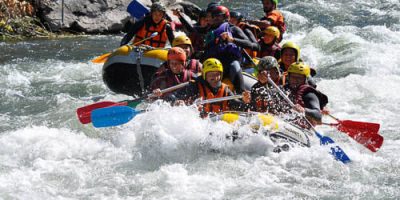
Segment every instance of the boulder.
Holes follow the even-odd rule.
[[[41,0],[36,2],[36,7],[38,11],[38,15],[44,24],[48,26],[51,31],[69,30],[78,32],[93,33],[116,33],[121,31],[125,22],[129,20],[130,16],[126,9],[129,4],[132,0],[89,0],[85,1],[79,0]],[[167,6],[168,9],[167,13],[175,20],[170,9],[174,9],[178,8],[184,11],[187,15],[195,20],[200,8],[194,4],[183,0],[158,0],[162,3]],[[152,2],[151,0],[139,0],[145,5],[149,7],[151,6]],[[61,6],[63,2],[65,6]]]

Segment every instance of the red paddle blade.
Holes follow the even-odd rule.
[[[339,131],[344,132],[356,141],[364,146],[373,152],[376,152],[382,146],[384,139],[377,131],[369,131],[365,129],[357,129],[357,127],[349,128],[351,127],[345,127],[341,125],[343,124],[339,124],[337,127]]]
[[[349,120],[338,120],[339,124],[343,129],[347,129],[347,128],[359,130],[368,131],[378,133],[378,132],[380,128],[380,124],[368,122],[361,122]],[[346,132],[345,130],[344,132]]]
[[[91,112],[96,109],[101,108],[103,108],[118,105],[124,105],[128,104],[125,102],[118,103],[110,101],[101,101],[103,102],[99,102],[82,107],[78,108],[77,110],[77,114],[79,121],[83,124],[87,124],[91,122]]]

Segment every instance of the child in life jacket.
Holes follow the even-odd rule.
[[[280,33],[279,29],[273,26],[270,26],[263,31],[263,36],[258,43],[259,43],[260,48],[257,54],[260,57],[271,56],[275,57],[275,59],[279,60],[281,56],[281,48],[278,41],[279,39]]]
[[[160,73],[157,73],[150,86],[153,90],[153,94],[158,97],[164,96],[169,94],[162,94],[160,90],[167,88],[177,85],[181,83],[187,82],[194,79],[197,76],[193,72],[185,68],[186,64],[186,53],[182,48],[178,47],[172,47],[168,52],[168,66],[165,70]]]

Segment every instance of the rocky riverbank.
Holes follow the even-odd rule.
[[[89,1],[75,0],[4,0],[0,2],[0,40],[21,39],[35,37],[55,37],[66,34],[104,34],[117,33],[121,32],[125,23],[130,19],[130,15],[126,11],[127,5],[133,0],[93,0]],[[198,12],[199,8],[192,3],[180,0],[159,0],[169,8],[180,8],[185,11],[188,15],[194,17],[194,12]],[[140,2],[147,6],[151,5],[153,1],[147,0],[140,0]],[[172,16],[171,10],[168,10],[168,14]]]

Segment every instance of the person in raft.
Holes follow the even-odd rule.
[[[278,40],[280,33],[279,29],[273,26],[270,26],[264,30],[262,38],[260,39],[258,43],[260,48],[257,54],[259,57],[272,56],[279,60],[281,56],[281,48],[279,44]]]
[[[203,64],[203,69],[202,76],[196,78],[194,82],[190,82],[190,84],[184,88],[168,96],[168,101],[172,102],[176,105],[180,105],[185,104],[189,105],[194,103],[196,99],[202,98],[203,100],[223,97],[235,95],[233,93],[226,84],[222,83],[223,69],[222,63],[218,59],[210,58],[205,60]],[[210,113],[217,113],[225,111],[233,110],[244,111],[247,109],[246,103],[250,103],[250,92],[245,90],[242,94],[243,96],[242,98],[243,102],[239,100],[232,100],[217,102],[215,103],[205,104],[199,107],[200,112],[201,116],[205,117]]]
[[[252,86],[251,91],[251,95],[250,110],[263,113],[266,112],[278,115],[282,113],[286,113],[289,111],[290,107],[271,84],[267,81],[269,76],[276,85],[280,85],[281,75],[278,62],[274,57],[270,56],[265,57],[261,58],[257,66],[258,73],[257,76],[258,82]]]
[[[121,46],[128,44],[132,39],[135,35],[135,38],[132,43],[136,45],[142,44],[154,47],[161,48],[165,47],[167,40],[171,42],[174,40],[174,34],[169,22],[165,19],[166,13],[166,7],[159,3],[153,3],[151,7],[150,14],[145,17],[141,20],[134,24],[127,34],[125,35],[121,41]],[[155,37],[149,38],[154,32],[159,33]],[[143,40],[147,38],[150,39]],[[140,42],[140,44],[136,43]]]
[[[248,20],[249,23],[256,25],[262,29],[260,30],[263,30],[270,26],[274,26],[278,28],[280,32],[280,37],[279,35],[278,42],[280,42],[281,41],[286,30],[286,25],[284,21],[284,18],[282,14],[277,8],[278,4],[278,0],[261,0],[262,5],[263,3],[263,9],[265,14],[264,18],[263,16],[260,20]]]
[[[287,91],[290,91],[288,96],[295,105],[294,110],[306,116],[307,119],[314,125],[321,124],[322,115],[324,111],[324,107],[328,104],[328,97],[320,91],[316,90],[313,86],[309,85],[307,79],[311,77],[311,70],[309,66],[304,63],[300,62],[295,63],[291,64],[288,70],[288,81],[286,87]],[[299,121],[298,122],[299,125],[303,125],[303,127],[309,127],[308,123]]]
[[[168,93],[162,94],[161,90],[195,79],[194,78],[198,76],[190,70],[186,68],[186,64],[187,60],[185,51],[179,47],[173,47],[168,51],[167,60],[167,66],[165,70],[161,72],[156,74],[154,80],[152,81],[150,86],[153,90],[153,94],[158,97],[164,96],[169,94]]]

